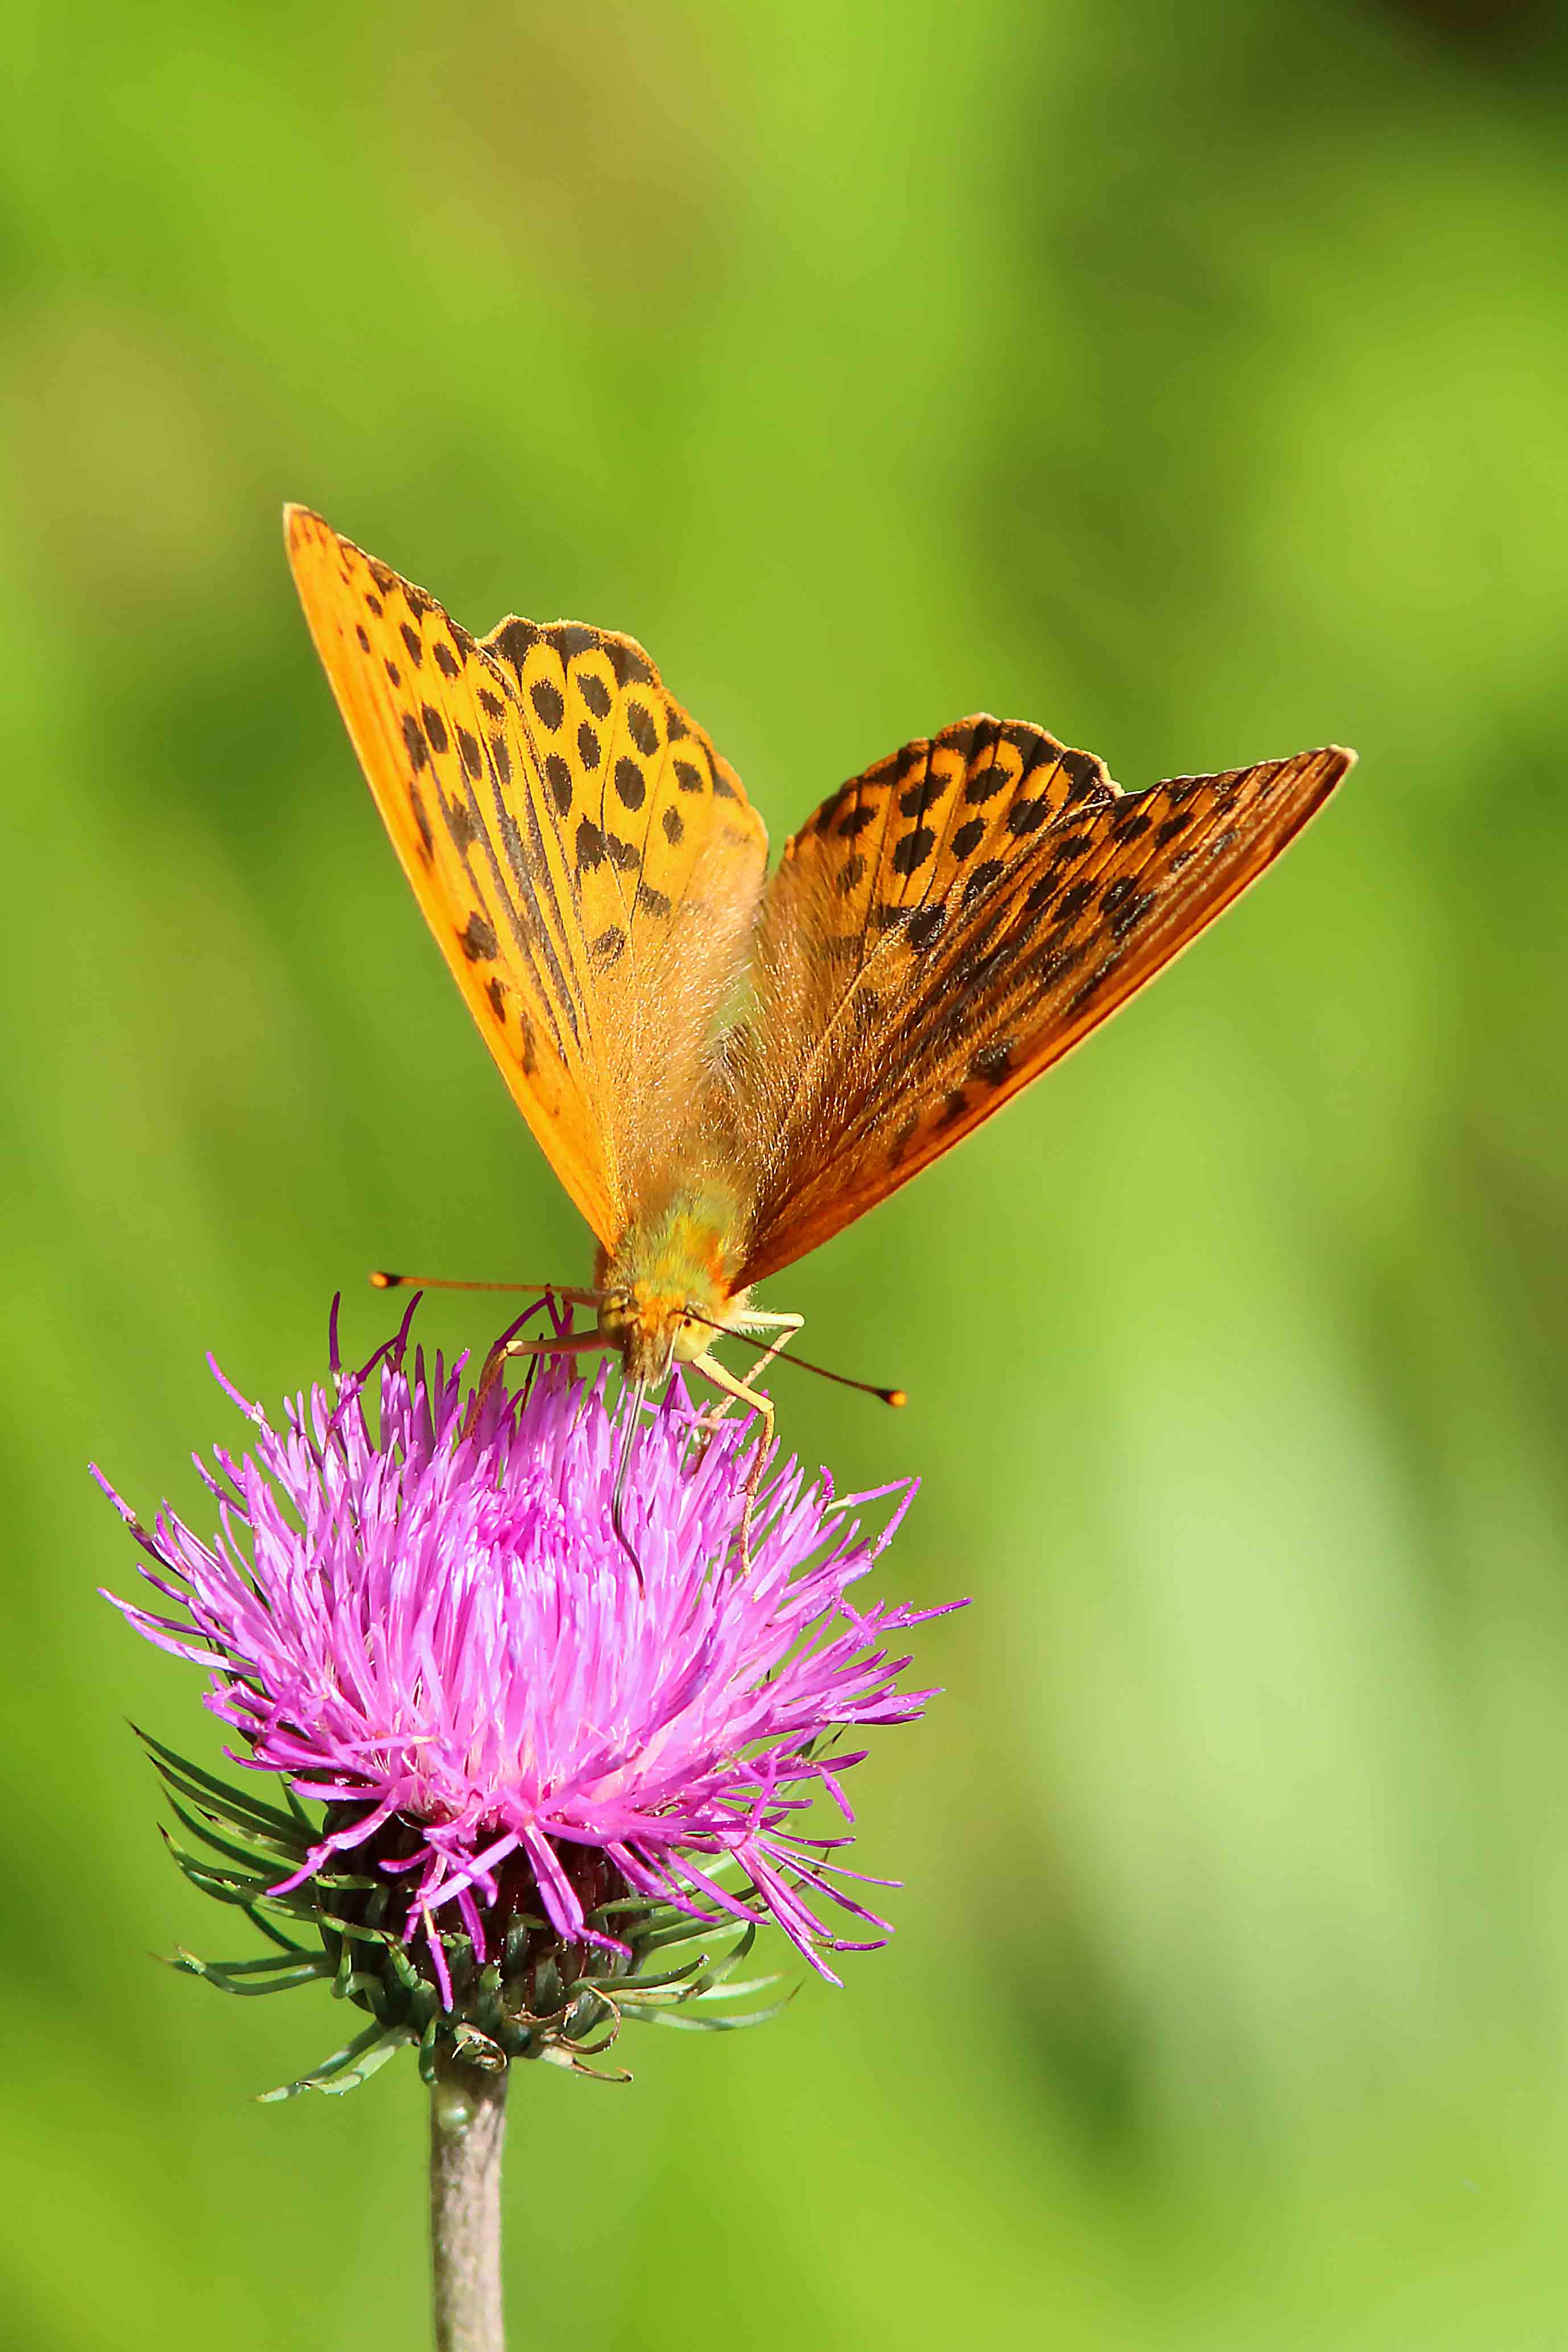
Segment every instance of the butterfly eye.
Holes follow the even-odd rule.
[[[630,1295],[625,1288],[605,1289],[600,1301],[598,1312],[598,1328],[602,1332],[617,1338],[626,1330],[632,1321],[632,1302]]]

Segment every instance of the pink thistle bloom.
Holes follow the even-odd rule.
[[[679,1381],[636,1432],[622,1516],[636,1561],[614,1531],[610,1503],[626,1412],[557,1361],[512,1395],[500,1383],[477,1406],[464,1368],[408,1351],[409,1324],[357,1374],[341,1370],[333,1312],[331,1384],[289,1401],[281,1430],[214,1373],[254,1425],[251,1450],[198,1467],[217,1505],[217,1531],[205,1542],[166,1506],[149,1532],[105,1486],[151,1560],[141,1570],[167,1607],[115,1603],[159,1647],[209,1669],[205,1705],[241,1737],[240,1760],[328,1808],[300,1864],[272,1893],[353,1870],[384,1874],[396,1895],[395,1925],[452,2007],[445,1942],[460,1929],[479,1966],[500,1955],[509,1923],[531,1906],[565,1946],[625,1954],[605,1898],[646,1898],[700,1919],[775,1922],[816,1970],[837,1982],[826,1954],[876,1948],[890,1931],[855,1895],[842,1855],[853,1817],[843,1782],[866,1749],[839,1750],[844,1734],[914,1718],[933,1692],[901,1690],[903,1634],[932,1612],[850,1598],[901,1521],[913,1485],[836,1500],[828,1477],[770,1465],[757,1500],[749,1573],[741,1573],[738,1536],[748,1459],[743,1423],[722,1422],[705,1444]],[[881,1532],[863,1537],[859,1512],[880,1500],[891,1506]],[[822,1800],[842,1819],[835,1835],[810,1825]]]

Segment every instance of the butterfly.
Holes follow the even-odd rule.
[[[1100,760],[1027,723],[973,715],[905,746],[829,793],[767,874],[767,835],[735,772],[632,637],[593,626],[510,618],[476,639],[427,594],[297,505],[285,513],[288,551],[309,625],[374,799],[427,922],[514,1099],[598,1244],[591,1287],[537,1286],[596,1309],[595,1328],[516,1349],[615,1349],[639,1396],[680,1361],[767,1416],[768,1401],[712,1355],[716,1337],[772,1334],[752,1381],[802,1321],[756,1307],[752,1289],[847,1226],[950,1150],[1116,1010],[1265,869],[1325,801],[1355,756],[1333,747],[1123,793]]]

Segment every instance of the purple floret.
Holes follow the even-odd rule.
[[[611,1494],[626,1412],[556,1359],[519,1395],[498,1385],[476,1411],[463,1370],[408,1349],[409,1324],[356,1375],[338,1365],[334,1315],[331,1384],[289,1402],[283,1431],[223,1382],[255,1427],[251,1450],[238,1459],[215,1449],[218,1532],[205,1543],[165,1505],[150,1533],[106,1486],[153,1564],[142,1571],[172,1611],[115,1603],[158,1646],[212,1669],[205,1705],[243,1736],[245,1764],[285,1775],[300,1796],[325,1802],[332,1823],[289,1886],[374,1840],[380,1868],[406,1872],[407,1924],[444,1973],[437,1929],[461,1924],[485,1958],[485,1914],[523,1862],[561,1937],[621,1947],[588,1924],[562,1848],[597,1847],[630,1887],[698,1916],[772,1916],[821,1974],[834,1978],[823,1952],[870,1948],[889,1931],[847,1891],[847,1835],[807,1835],[804,1814],[824,1797],[851,1823],[842,1777],[866,1752],[835,1748],[843,1728],[910,1720],[933,1692],[899,1690],[901,1636],[932,1612],[848,1600],[902,1519],[912,1483],[837,1502],[826,1474],[812,1481],[793,1460],[763,1478],[743,1574],[738,1538],[748,1460],[745,1427],[722,1422],[702,1452],[695,1412],[678,1381],[636,1433],[622,1517],[636,1562],[612,1525]],[[388,1861],[378,1835],[394,1820],[417,1827],[413,1857]],[[891,1508],[880,1533],[863,1538],[858,1509],[885,1499]],[[738,1893],[712,1874],[727,1856],[745,1874]]]

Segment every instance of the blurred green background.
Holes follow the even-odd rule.
[[[354,769],[287,580],[278,509],[300,498],[482,627],[512,608],[631,629],[734,760],[776,835],[867,761],[975,707],[1041,720],[1136,784],[1340,739],[1363,763],[1309,838],[1172,974],[995,1126],[788,1278],[817,1357],[911,1390],[902,1420],[781,1372],[785,1436],[848,1482],[924,1473],[889,1583],[978,1605],[926,1631],[920,1664],[947,1695],[858,1774],[865,1866],[902,1875],[893,1947],[735,2042],[643,2033],[631,2093],[530,2071],[515,2095],[508,2263],[517,2343],[863,2345],[1523,2352],[1568,2341],[1568,1634],[1562,1368],[1567,1334],[1568,51],[1550,15],[1515,5],[1159,0],[391,9],[21,4],[7,39],[4,306],[5,1137],[7,2126],[0,2174],[5,2343],[35,2352],[424,2343],[423,2105],[407,2067],[342,2103],[247,2104],[342,2038],[326,1997],[226,2004],[144,1956],[243,1942],[167,1865],[127,1717],[214,1757],[195,1675],[146,1650],[92,1593],[133,1573],[87,1457],[142,1503],[196,1500],[186,1450],[239,1433],[202,1356],[268,1399],[317,1370],[334,1286],[357,1352],[389,1328],[368,1265],[575,1276],[585,1244],[442,971]],[[426,1340],[484,1342],[495,1318],[461,1299],[426,1307]]]

